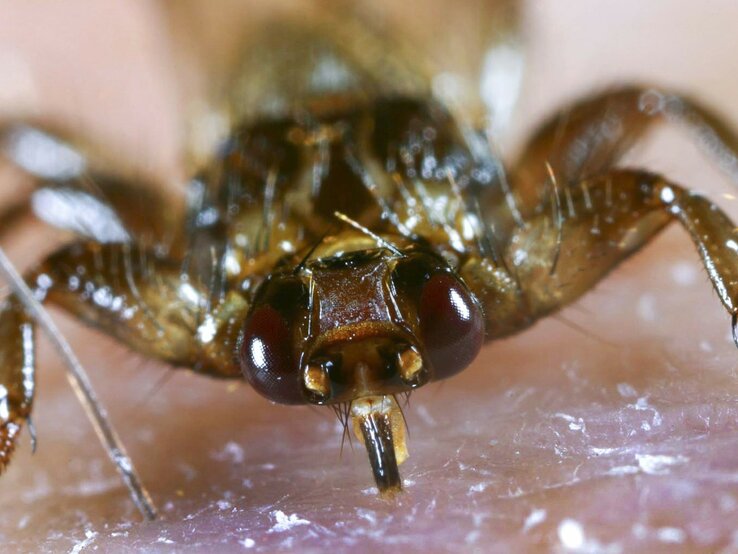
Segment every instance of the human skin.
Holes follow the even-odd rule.
[[[60,315],[61,326],[79,353],[161,511],[160,521],[143,524],[64,379],[64,366],[42,344],[34,420],[38,434],[38,451],[32,456],[26,434],[8,471],[0,480],[0,536],[4,545],[23,551],[80,549],[174,551],[373,550],[395,546],[408,551],[516,551],[545,549],[625,551],[738,550],[738,404],[737,351],[729,337],[730,321],[712,290],[686,233],[673,225],[575,305],[514,338],[486,345],[477,361],[461,375],[413,394],[408,409],[410,459],[402,467],[406,492],[391,502],[376,497],[363,450],[346,445],[339,455],[340,431],[330,410],[273,406],[243,385],[217,382],[147,360]],[[177,155],[178,98],[157,13],[141,2],[119,7],[79,0],[60,7],[0,2],[0,98],[3,113],[16,113],[25,101],[48,113],[76,119],[80,127],[138,166],[138,171],[174,182],[180,173]],[[541,119],[571,99],[612,84],[635,81],[675,88],[714,107],[738,127],[738,35],[734,29],[738,8],[730,1],[597,2],[549,0],[527,7],[528,67],[524,92],[507,145],[513,151]],[[737,219],[733,186],[679,133],[668,131],[638,147],[629,160],[709,195]],[[6,244],[20,266],[50,246],[30,227]],[[7,78],[11,50],[29,64],[37,97],[29,100],[21,78]],[[74,46],[64,46],[70,37],[85,37]],[[21,178],[4,169],[14,185]]]

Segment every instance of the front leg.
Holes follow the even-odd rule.
[[[671,221],[676,220],[688,231],[722,303],[735,322],[738,311],[738,233],[729,218],[712,202],[657,175],[636,170],[614,170],[571,187],[570,201],[554,214],[544,210],[532,218],[525,227],[514,232],[506,253],[506,259],[517,288],[515,311],[510,302],[497,304],[518,318],[512,322],[522,327],[571,303],[593,287],[614,267],[645,244]],[[501,310],[496,305],[486,302],[487,311],[493,314]],[[482,297],[495,298],[487,289],[477,293]],[[493,329],[491,339],[499,336]]]
[[[161,257],[134,244],[104,244],[81,242],[63,248],[44,261],[29,277],[37,296],[60,306],[86,323],[116,338],[133,349],[145,355],[216,377],[240,378],[241,372],[233,361],[233,351],[240,327],[248,306],[243,296],[235,292],[219,292],[183,273],[181,263]]]
[[[194,282],[181,273],[180,264],[159,258],[130,244],[100,244],[86,242],[67,246],[52,255],[26,278],[36,297],[56,304],[87,323],[120,340],[138,352],[216,377],[241,378],[241,371],[233,361],[233,348],[248,305],[240,295],[231,293],[213,300],[208,289]],[[35,351],[34,323],[18,300],[12,296],[0,306],[0,472],[4,469],[11,457],[21,426],[30,415],[34,393]]]

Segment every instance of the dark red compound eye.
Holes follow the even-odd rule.
[[[423,341],[434,371],[434,379],[442,379],[454,375],[469,365],[476,357],[482,345],[484,337],[484,319],[480,309],[469,293],[458,280],[449,274],[441,273],[431,277],[422,288],[418,314]]]
[[[263,305],[255,310],[246,322],[242,339],[240,354],[241,367],[245,377],[255,390],[270,400],[285,404],[297,404],[306,402],[302,394],[297,364],[292,353],[292,338],[289,327],[280,313],[269,305]]]

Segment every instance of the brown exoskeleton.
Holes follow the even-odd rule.
[[[295,32],[280,56],[272,56],[263,68],[256,49],[242,96],[247,106],[269,106],[245,112],[241,123],[207,169],[193,181],[189,214],[181,216],[168,210],[167,199],[120,182],[104,174],[92,175],[117,220],[103,222],[117,231],[103,234],[101,226],[79,227],[80,241],[56,252],[25,277],[39,299],[51,301],[143,353],[212,376],[246,380],[270,400],[290,404],[310,403],[343,406],[367,451],[379,491],[392,492],[402,487],[397,465],[407,456],[402,418],[394,396],[463,370],[485,342],[517,332],[574,300],[673,219],[679,220],[692,235],[720,298],[734,319],[738,243],[733,224],[711,203],[654,174],[613,168],[623,153],[654,123],[665,119],[687,123],[724,164],[735,164],[736,137],[698,106],[675,95],[634,87],[598,95],[566,109],[538,132],[507,176],[476,134],[453,116],[416,75],[387,88],[385,81],[402,70],[360,41],[330,40],[325,33]],[[33,323],[16,298],[7,300],[0,315],[0,382],[4,388],[0,413],[3,420],[0,462],[7,463],[21,425],[30,413],[33,396]],[[40,181],[41,190],[103,215],[103,205],[94,203],[79,173]],[[28,131],[7,134],[6,152],[20,164],[19,145]]]

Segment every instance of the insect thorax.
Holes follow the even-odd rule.
[[[339,212],[375,233],[388,233],[425,240],[440,250],[462,255],[478,247],[480,214],[477,200],[487,194],[496,194],[495,171],[491,158],[475,158],[461,129],[439,102],[403,97],[384,97],[358,106],[341,96],[324,97],[286,117],[263,119],[240,128],[222,148],[218,162],[201,177],[213,198],[208,208],[221,215],[214,219],[222,228],[232,252],[230,267],[232,276],[253,273],[255,263],[268,272],[282,255],[300,252],[325,235],[334,235],[341,228],[334,215]]]

